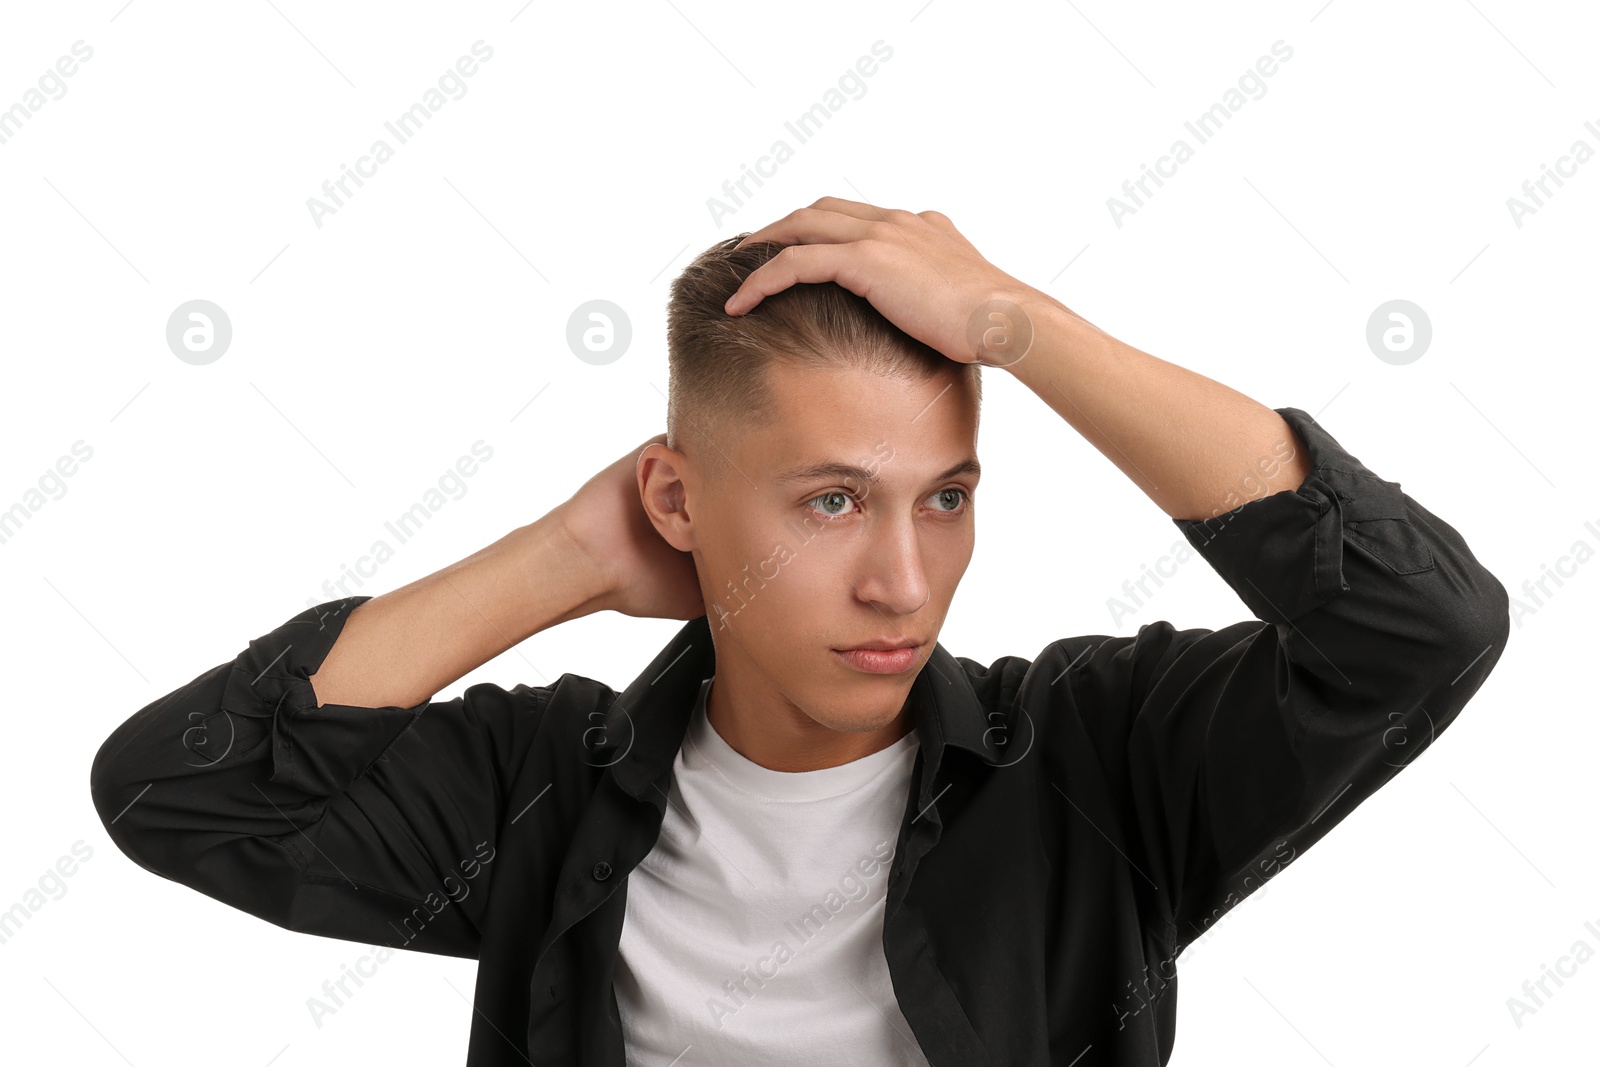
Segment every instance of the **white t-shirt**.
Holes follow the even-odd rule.
[[[673,769],[673,783],[658,842],[630,876],[614,981],[629,1063],[635,1067],[750,1067],[841,1067],[847,1065],[928,1067],[895,998],[882,946],[885,891],[919,741],[916,729],[888,747],[847,764],[805,772],[776,772],[742,757],[716,731],[705,716],[711,678],[704,681]]]

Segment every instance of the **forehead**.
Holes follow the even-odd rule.
[[[768,381],[774,401],[771,417],[752,427],[744,440],[753,460],[773,478],[780,472],[829,462],[872,465],[894,456],[894,465],[911,478],[931,477],[975,453],[978,418],[978,402],[961,366],[952,362],[950,371],[921,379],[897,378],[855,367],[768,365]]]

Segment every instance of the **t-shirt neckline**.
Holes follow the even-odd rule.
[[[877,778],[903,759],[920,741],[915,726],[900,739],[880,750],[845,764],[801,772],[776,771],[753,762],[732,748],[710,723],[707,713],[707,700],[712,681],[709,677],[702,681],[688,729],[681,758],[690,766],[700,764],[715,769],[732,785],[746,792],[771,801],[808,801],[824,799],[853,791]]]

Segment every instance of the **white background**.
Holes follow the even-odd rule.
[[[0,509],[12,507],[81,439],[94,452],[0,549],[7,698],[0,911],[20,901],[78,840],[94,852],[0,949],[1,1055],[14,1062],[169,1064],[459,1063],[469,1025],[474,963],[403,952],[318,1028],[305,1002],[368,948],[284,931],[140,870],[110,844],[89,799],[89,760],[115,725],[305,607],[481,438],[494,454],[423,530],[354,592],[379,594],[447,565],[550,509],[595,471],[665,427],[664,304],[669,281],[701,248],[829,195],[948,215],[991,261],[1137,347],[1215,378],[1268,405],[1305,408],[1361,460],[1449,522],[1525,607],[1499,666],[1447,735],[1182,958],[1176,1067],[1246,1059],[1284,1066],[1573,1063],[1591,1056],[1600,960],[1589,962],[1518,1028],[1505,1002],[1600,924],[1592,784],[1599,743],[1592,672],[1600,563],[1589,561],[1539,603],[1521,588],[1582,542],[1600,548],[1592,447],[1597,159],[1516,225],[1506,201],[1581,138],[1600,150],[1594,11],[1575,3],[1316,1],[1284,4],[724,3],[346,5],[109,1],[0,10],[0,109],[14,105],[81,39],[94,55],[0,147],[4,388]],[[1075,633],[1127,633],[1152,620],[1219,627],[1249,614],[1204,562],[1190,560],[1133,616],[1114,622],[1105,603],[1178,541],[1172,521],[1035,396],[999,371],[987,375],[978,549],[939,640],[985,663]],[[566,671],[625,686],[681,625],[603,613],[540,634],[457,683],[545,684]],[[447,72],[481,38],[494,56],[320,228],[305,204]],[[1116,225],[1106,203],[1232,86],[1282,39],[1294,55],[1142,208]],[[630,350],[605,367],[578,360],[564,339],[573,308],[599,297],[624,307],[634,327]],[[218,303],[234,327],[230,349],[207,367],[182,363],[165,344],[168,315],[197,297]],[[1426,310],[1434,340],[1415,363],[1391,366],[1366,345],[1368,315],[1396,297]],[[811,141],[798,146],[782,123],[813,105],[881,39],[894,53]],[[782,136],[796,154],[720,224],[706,203]]]

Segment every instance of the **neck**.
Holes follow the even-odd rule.
[[[758,673],[743,664],[718,658],[705,712],[712,727],[731,748],[750,761],[773,771],[802,772],[842,765],[875,753],[902,739],[916,724],[909,699],[902,698],[898,709],[887,716],[867,715],[852,722],[848,728],[834,728],[817,721]]]

